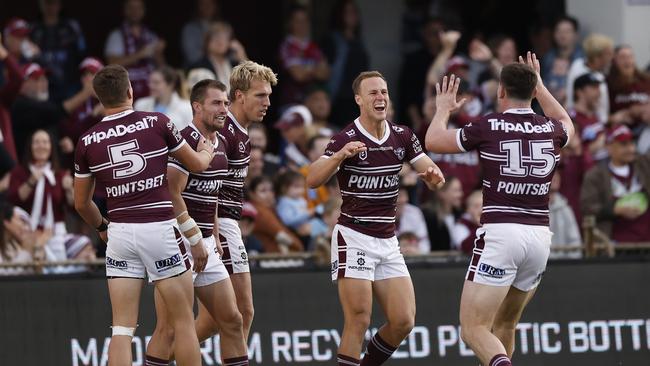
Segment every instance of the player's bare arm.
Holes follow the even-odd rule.
[[[167,171],[168,187],[171,197],[174,213],[181,232],[190,243],[190,248],[194,261],[193,271],[199,273],[203,271],[207,263],[208,253],[202,241],[202,234],[194,219],[189,216],[185,202],[181,195],[187,183],[188,177],[185,173],[173,167],[168,167]]]
[[[526,60],[521,56],[519,56],[519,63],[528,65],[537,73],[537,85],[535,91],[535,96],[543,110],[546,116],[557,120],[561,122],[567,132],[568,138],[570,141],[573,137],[574,133],[574,127],[570,117],[564,108],[552,95],[543,83],[540,73],[540,63],[535,54],[528,51],[526,56]]]
[[[309,187],[316,188],[327,182],[337,170],[344,160],[354,156],[363,151],[367,150],[365,144],[359,141],[349,141],[344,147],[329,158],[323,157],[311,164],[306,180]]]
[[[416,160],[412,165],[413,169],[418,173],[418,175],[427,186],[431,190],[439,189],[441,187],[445,184],[445,179],[443,174],[439,167],[426,155]]]
[[[175,151],[169,154],[179,161],[191,172],[195,173],[199,173],[206,170],[214,157],[214,147],[211,141],[207,140],[203,137],[201,137],[198,143],[196,151],[187,144],[185,144]]]
[[[219,256],[223,256],[224,253],[220,238],[219,237],[219,224],[218,209],[215,209],[214,216],[214,221],[213,234],[215,241],[215,247],[219,255]],[[218,204],[217,202],[217,206],[218,208]]]
[[[425,145],[428,151],[436,153],[458,153],[462,152],[456,141],[457,129],[447,129],[447,124],[452,112],[460,108],[464,103],[465,99],[457,101],[457,94],[461,79],[452,74],[449,78],[447,76],[443,77],[442,84],[436,82],[436,112],[428,128],[425,139]]]
[[[108,223],[106,219],[104,219],[96,205],[92,200],[95,185],[95,181],[93,177],[74,177],[74,206],[76,210],[85,222],[95,228],[100,228],[104,223]],[[107,242],[107,237],[106,228],[99,232],[100,238],[105,242]]]

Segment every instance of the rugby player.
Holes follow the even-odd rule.
[[[192,309],[193,299],[190,266],[180,232],[177,228],[166,176],[168,155],[172,155],[194,173],[204,171],[213,159],[214,149],[211,143],[202,138],[198,141],[196,151],[188,145],[170,120],[161,113],[136,111],[132,110],[133,94],[128,73],[122,66],[110,65],[98,72],[93,80],[93,88],[107,116],[79,138],[75,153],[75,177],[74,184],[75,208],[87,223],[97,228],[103,240],[107,241],[106,272],[112,309],[112,336],[108,353],[110,366],[132,364],[131,343],[137,324],[140,295],[145,276],[153,281],[167,307],[169,316],[177,341],[173,346],[179,365],[201,366],[198,340],[194,326]],[[109,221],[103,217],[92,199],[95,179],[106,189]]]
[[[310,166],[307,178],[308,186],[315,188],[323,184],[336,173],[343,200],[340,216],[332,234],[331,258],[332,262],[332,280],[337,281],[339,296],[344,315],[344,327],[338,351],[338,365],[380,365],[388,359],[413,328],[415,315],[415,296],[411,279],[395,235],[395,213],[400,181],[399,174],[403,163],[410,163],[431,190],[443,184],[444,179],[439,169],[423,151],[418,139],[408,127],[395,124],[386,120],[390,101],[387,84],[381,73],[369,70],[358,75],[352,86],[361,115],[331,139],[324,154]],[[365,333],[370,323],[373,293],[382,308],[387,320],[368,343],[363,360],[359,360]]]
[[[550,249],[552,233],[549,229],[549,186],[560,157],[560,149],[566,145],[574,132],[570,117],[543,84],[539,73],[540,65],[535,55],[528,52],[526,62],[520,57],[520,63],[507,65],[501,71],[498,89],[498,109],[503,112],[489,114],[460,129],[446,129],[450,114],[462,106],[464,100],[457,101],[456,94],[461,80],[452,75],[436,85],[436,112],[426,134],[425,142],[428,150],[437,153],[456,153],[478,150],[483,172],[483,207],[481,219],[482,227],[477,230],[473,253],[465,279],[460,308],[460,317],[462,338],[471,348],[485,366],[511,366],[516,326],[526,305],[531,299],[545,270]],[[536,115],[531,108],[532,98],[536,98],[547,116]]]
[[[225,152],[224,142],[217,132],[225,123],[229,103],[226,85],[218,81],[206,79],[199,82],[192,88],[190,99],[193,111],[193,121],[180,133],[194,149],[201,138],[205,138],[214,143],[215,149],[215,156],[208,169],[198,174],[190,173],[184,165],[174,158],[170,158],[167,173],[172,201],[179,226],[186,239],[185,244],[191,246],[199,246],[208,255],[195,259],[190,256],[190,262],[196,262],[193,276],[195,293],[204,308],[219,327],[222,364],[226,366],[243,366],[249,364],[242,326],[242,317],[237,307],[235,295],[228,273],[219,256],[223,251],[215,239],[218,234],[217,218],[216,214],[218,190],[228,170],[228,163]],[[174,339],[173,329],[166,316],[167,310],[159,292],[155,291],[155,297],[157,324],[147,348],[146,365],[157,366],[169,364],[171,346]],[[213,335],[206,332],[201,323],[197,321],[196,326],[198,338],[200,342]]]

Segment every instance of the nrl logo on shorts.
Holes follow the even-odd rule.
[[[403,147],[398,147],[400,148],[396,148],[394,151],[395,154],[399,160],[403,160],[405,153],[405,151]]]
[[[359,159],[361,160],[365,160],[367,157],[367,151],[361,151],[359,154]]]
[[[245,146],[244,143],[240,141],[239,144],[239,151],[240,153],[244,153],[246,149],[245,150]]]

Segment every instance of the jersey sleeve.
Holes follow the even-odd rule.
[[[197,146],[199,137],[197,132],[190,128],[191,127],[187,127],[180,132],[181,135],[190,146],[195,150]],[[171,155],[168,155],[168,166],[176,169],[180,171],[186,175],[189,175],[189,170],[178,160]]]
[[[88,163],[86,159],[86,148],[84,144],[82,139],[79,139],[75,150],[74,163],[74,176],[80,178],[84,178],[92,176]]]
[[[478,122],[470,123],[461,128],[457,130],[456,138],[456,142],[460,150],[464,152],[470,151],[476,149],[481,143],[483,139],[482,134],[483,125],[487,124],[487,122],[482,121]]]
[[[408,127],[404,127],[406,134],[408,138],[405,142],[406,160],[408,160],[410,164],[414,163],[419,159],[426,155],[423,150],[420,142],[418,138],[414,132]]]
[[[562,122],[556,120],[552,120],[555,125],[555,139],[560,147],[563,148],[568,145],[569,141],[569,137],[568,132]]]
[[[321,156],[324,158],[328,158],[332,157],[335,153],[342,149],[345,145],[348,142],[346,138],[340,134],[337,134],[332,137],[327,146],[323,155]]]
[[[179,149],[182,145],[186,143],[185,139],[183,137],[180,132],[171,120],[163,115],[158,115],[159,121],[162,117],[162,121],[165,127],[164,130],[164,135],[165,139],[169,152],[173,152]]]

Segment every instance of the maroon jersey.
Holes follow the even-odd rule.
[[[343,201],[338,223],[355,230],[374,237],[387,238],[395,236],[395,222],[396,204],[399,188],[399,174],[403,162],[412,163],[424,156],[420,142],[413,132],[407,127],[386,122],[384,135],[380,141],[366,131],[358,119],[333,136],[322,157],[329,158],[351,141],[360,141],[366,145],[367,150],[343,161],[337,174],[340,189]]]
[[[174,218],[166,176],[168,154],[180,148],[186,142],[174,125],[165,115],[155,112],[142,112],[129,110],[104,117],[102,121],[83,134],[78,141],[75,153],[75,177],[94,177],[106,189],[108,214],[111,221],[129,223],[139,223],[165,221]]]
[[[611,236],[614,241],[619,242],[643,242],[650,239],[650,227],[647,222],[650,222],[650,210],[646,210],[643,214],[634,219],[629,219],[617,216],[614,219]],[[643,193],[648,199],[648,192],[646,192],[638,177],[635,173],[632,165],[630,165],[626,175],[620,175],[609,165],[611,177],[612,194],[617,200],[629,194],[637,193]]]
[[[228,161],[226,156],[223,138],[217,134],[217,138],[214,147],[215,156],[206,170],[201,173],[192,173],[176,159],[170,156],[168,166],[174,167],[188,176],[187,184],[184,190],[181,194],[185,202],[189,216],[194,219],[201,231],[204,238],[212,235],[214,226],[214,221],[217,205],[217,196],[223,180],[228,170]],[[192,148],[196,150],[201,134],[193,123],[191,123],[180,132],[183,137]]]
[[[615,85],[611,84],[609,88],[610,108],[610,113],[614,113],[624,109],[626,109],[636,104],[646,104],[650,102],[650,78],[635,78],[635,81],[631,83],[623,85]]]
[[[218,214],[220,218],[230,218],[236,220],[240,220],[244,197],[244,182],[247,175],[251,148],[247,130],[239,124],[231,113],[228,113],[228,117],[220,133],[223,137],[228,163],[228,171],[227,175],[223,180],[218,196],[219,203],[218,208]]]
[[[483,174],[483,198],[484,204],[481,219],[481,223],[513,223],[549,226],[549,189],[554,170],[560,158],[560,149],[568,143],[568,135],[561,122],[536,114],[529,108],[508,110],[501,114],[497,113],[488,114],[475,123],[470,124],[458,130],[457,143],[461,150],[468,151],[476,149],[479,153]]]

